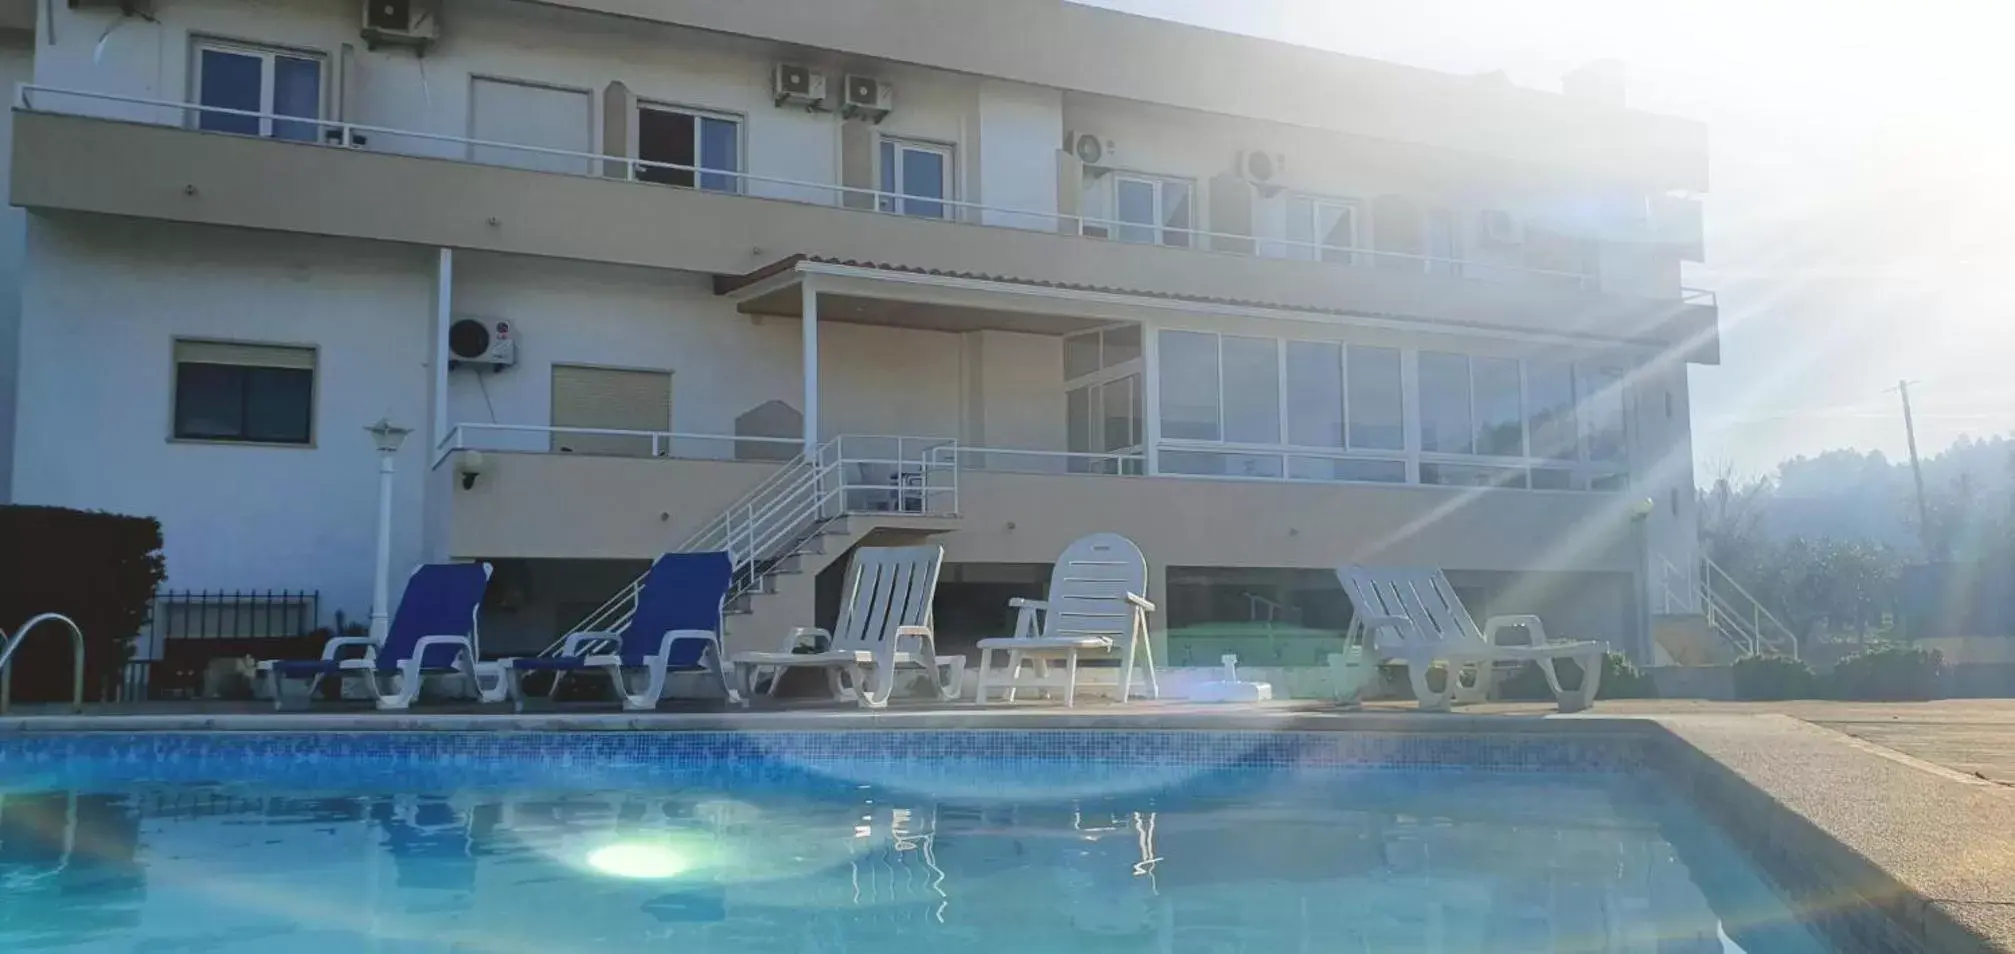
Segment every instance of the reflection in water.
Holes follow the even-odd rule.
[[[693,776],[690,786],[656,791],[309,792],[215,783],[0,794],[0,948],[57,951],[426,951],[510,954],[574,950],[839,951],[980,950],[1193,953],[1526,951],[1813,954],[1819,950],[1721,839],[1681,810],[1621,781],[1433,773],[1284,773],[1220,776],[1158,791],[1061,801],[931,798],[854,783],[766,785]]]

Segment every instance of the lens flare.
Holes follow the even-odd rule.
[[[621,878],[644,880],[657,880],[673,878],[687,871],[692,866],[686,857],[669,845],[658,843],[625,842],[608,845],[591,852],[586,859],[588,865],[599,872]]]

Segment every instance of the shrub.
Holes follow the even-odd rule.
[[[0,539],[17,548],[15,557],[0,578],[0,626],[12,631],[33,616],[50,612],[61,613],[77,623],[85,638],[86,695],[97,697],[116,680],[131,650],[131,642],[146,620],[153,595],[166,575],[160,526],[156,519],[53,507],[0,505]],[[72,650],[66,633],[42,633],[38,631],[14,658],[13,696],[20,701],[67,701],[71,692]]]
[[[1731,674],[1735,699],[1747,701],[1771,701],[1813,698],[1817,695],[1818,681],[1810,667],[1801,661],[1787,657],[1771,655],[1745,656],[1734,663]]]
[[[1598,689],[1598,699],[1655,698],[1658,694],[1651,678],[1639,670],[1621,653],[1606,653],[1602,681]],[[1512,675],[1499,681],[1494,692],[1498,699],[1511,700],[1550,701],[1554,696],[1537,664],[1528,662]],[[1556,675],[1566,687],[1578,686],[1582,674],[1580,664],[1571,660],[1555,660]]]
[[[1938,650],[1903,646],[1885,646],[1858,653],[1839,662],[1826,681],[1829,695],[1836,699],[1874,701],[1921,701],[1938,697],[1942,668],[1942,655]]]

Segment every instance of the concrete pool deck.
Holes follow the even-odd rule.
[[[1846,952],[2015,952],[2015,700],[1954,700],[1908,704],[1811,702],[1711,703],[1680,700],[1615,700],[1576,715],[1559,715],[1543,704],[1492,703],[1445,714],[1421,713],[1406,705],[1375,704],[1357,712],[1303,703],[1232,707],[1174,703],[1081,706],[1074,710],[1036,706],[915,705],[874,712],[829,707],[630,714],[581,710],[518,714],[468,708],[396,713],[350,710],[281,713],[245,704],[149,706],[84,714],[24,714],[0,717],[0,734],[82,731],[542,731],[818,730],[920,728],[1229,729],[1485,735],[1566,734],[1629,735],[1653,745],[1661,769],[1744,845],[1786,894]]]

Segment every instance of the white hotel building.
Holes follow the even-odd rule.
[[[1719,360],[1714,296],[1681,286],[1682,262],[1699,260],[1704,128],[1623,108],[1620,80],[1599,68],[1573,75],[1560,96],[1047,0],[261,0],[68,0],[0,8],[6,78],[22,84],[11,118],[11,216],[0,243],[0,499],[158,516],[173,589],[318,589],[324,611],[369,612],[377,506],[376,453],[363,427],[382,416],[414,429],[397,458],[393,563],[476,558],[497,564],[482,630],[486,654],[538,649],[617,591],[662,550],[727,544],[749,572],[728,637],[733,648],[766,648],[833,599],[835,560],[856,542],[929,536],[948,550],[937,615],[944,644],[995,632],[1066,542],[1097,529],[1140,542],[1174,663],[1235,651],[1262,665],[1315,664],[1347,614],[1329,568],[1345,561],[1441,565],[1478,611],[1539,611],[1560,633],[1644,652],[1649,610],[1688,576],[1697,552],[1686,368]]]

